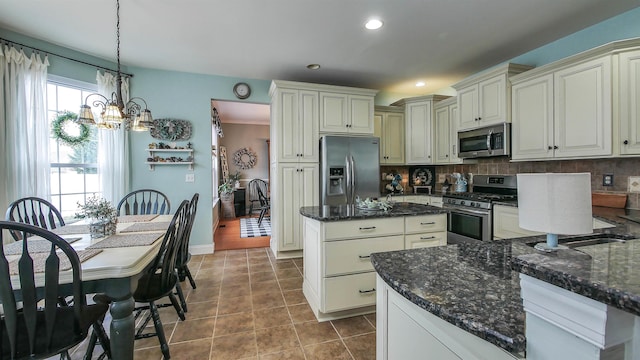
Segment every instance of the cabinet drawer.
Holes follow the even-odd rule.
[[[347,240],[327,242],[324,244],[325,250],[325,276],[330,276],[342,274],[366,271],[372,271],[373,267],[370,261],[370,254],[376,252],[381,252],[399,250],[404,249],[404,239],[402,235],[385,237]]]
[[[372,305],[376,305],[376,281],[375,272],[368,272],[368,273],[348,275],[324,279],[325,296],[323,312],[330,312],[344,310]]]
[[[403,217],[395,218],[377,218],[362,220],[357,220],[333,222],[329,222],[325,223],[325,239],[329,240],[353,238],[374,237],[389,235],[401,235],[404,231]]]
[[[416,233],[435,232],[446,231],[447,219],[446,214],[440,214],[436,215],[411,216],[405,218],[405,233]]]
[[[429,247],[446,245],[447,241],[447,231],[437,232],[421,234],[414,234],[405,236],[405,249],[411,249]]]

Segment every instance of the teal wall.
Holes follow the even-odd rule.
[[[129,68],[135,76],[131,83],[132,96],[141,96],[148,102],[154,118],[173,118],[191,121],[193,129],[191,140],[194,147],[195,168],[194,166],[195,183],[185,183],[185,174],[190,173],[186,166],[156,166],[153,172],[144,163],[148,155],[145,150],[150,142],[159,142],[147,132],[132,133],[130,138],[132,189],[147,187],[157,189],[171,196],[172,207],[177,207],[182,199],[189,199],[196,191],[201,195],[191,239],[191,245],[201,245],[212,244],[212,200],[214,195],[212,190],[211,133],[211,99],[222,100],[237,100],[232,91],[233,85],[239,81],[247,82],[252,87],[252,94],[245,102],[262,103],[271,103],[267,93],[271,81],[244,79],[138,68]]]
[[[184,166],[156,166],[155,171],[150,171],[145,164],[147,143],[156,142],[148,133],[131,133],[131,176],[132,188],[152,187],[169,194],[174,210],[181,200],[190,198],[195,191],[200,193],[200,204],[192,238],[192,245],[210,245],[212,237],[212,180],[210,150],[211,146],[210,99],[227,100],[237,100],[232,92],[232,85],[239,81],[248,82],[252,88],[252,95],[246,102],[269,103],[268,90],[271,81],[165,71],[130,67],[122,70],[134,74],[131,84],[131,96],[140,96],[146,100],[155,118],[175,118],[191,121],[194,131],[190,141],[195,145],[195,183],[186,183],[184,179],[188,171]],[[640,37],[640,7],[605,21],[566,37],[514,58],[510,62],[540,66],[608,42],[627,38]],[[1,29],[0,36],[62,55],[115,69],[115,64],[111,61],[94,57]],[[49,73],[88,82],[95,83],[96,68],[51,56]],[[399,99],[403,95],[380,92],[376,97],[376,105],[388,105],[391,99]]]

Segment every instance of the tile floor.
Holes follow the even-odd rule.
[[[188,310],[186,322],[179,321],[175,311],[170,307],[161,309],[161,316],[169,342],[172,359],[214,360],[267,359],[335,359],[356,360],[375,359],[375,314],[321,323],[317,322],[302,292],[302,259],[275,260],[267,247],[250,249],[219,251],[212,255],[194,256],[189,265],[192,273],[196,274],[197,290],[192,290],[186,282],[182,284],[187,296]],[[158,360],[162,358],[156,337],[135,341],[135,360]],[[71,358],[80,359],[84,346],[80,346]]]

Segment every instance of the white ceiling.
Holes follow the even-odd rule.
[[[370,88],[414,96],[434,93],[468,76],[640,5],[639,0],[311,0],[121,0],[121,61],[122,65],[254,79],[278,79]],[[109,60],[115,60],[115,0],[0,0],[0,27]],[[364,20],[373,15],[385,21],[383,28],[376,31],[364,30]],[[319,63],[323,67],[315,71],[305,69],[309,63]],[[428,84],[418,89],[414,86],[418,79]]]
[[[212,107],[216,108],[219,116],[222,123],[227,123],[247,125],[249,124],[260,125],[270,125],[270,106],[263,104],[257,104],[233,101],[226,101],[212,100]]]

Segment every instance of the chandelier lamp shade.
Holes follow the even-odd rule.
[[[84,124],[94,125],[102,129],[118,129],[123,123],[127,130],[136,131],[144,131],[149,130],[153,122],[153,118],[145,100],[139,97],[134,97],[125,103],[122,96],[122,76],[120,58],[120,1],[116,0],[116,15],[117,60],[116,91],[112,93],[110,99],[103,95],[97,93],[93,93],[86,96],[84,104],[81,105],[77,121]],[[101,109],[100,116],[97,120],[94,117],[92,107],[97,107]]]

